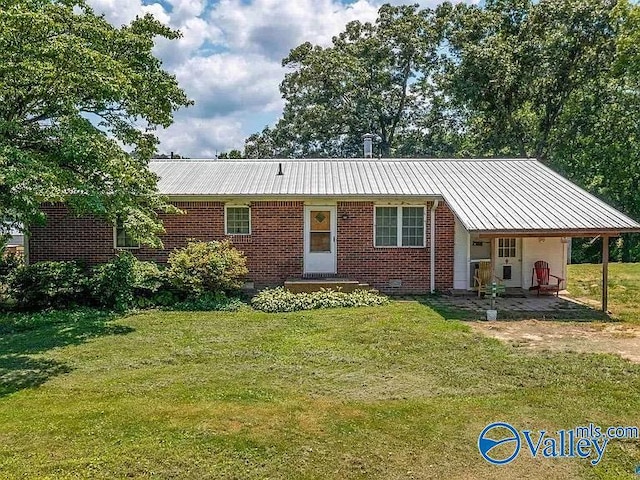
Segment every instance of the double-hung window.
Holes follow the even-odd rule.
[[[125,228],[122,221],[117,221],[114,230],[114,244],[115,248],[120,249],[135,249],[140,248],[140,244]]]
[[[424,247],[425,241],[425,208],[422,206],[375,206],[375,247]]]
[[[227,206],[225,209],[225,231],[227,235],[249,235],[251,232],[251,220],[250,207],[246,206]]]

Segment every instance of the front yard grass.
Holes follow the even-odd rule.
[[[87,312],[67,320],[29,322],[21,328],[13,328],[6,318],[0,339],[0,478],[288,478],[446,478],[554,478],[635,479],[634,469],[640,462],[639,441],[611,441],[599,466],[591,467],[586,460],[534,460],[524,451],[510,466],[492,467],[480,457],[476,445],[479,432],[490,422],[506,421],[519,428],[554,430],[593,423],[601,425],[640,425],[640,366],[606,355],[522,351],[472,332],[463,322],[447,321],[427,306],[416,302],[392,302],[389,306],[270,314],[251,311],[198,313],[152,311],[115,320]]]

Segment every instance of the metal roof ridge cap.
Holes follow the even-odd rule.
[[[513,157],[472,157],[450,158],[437,158],[432,158],[296,158],[278,159],[260,158],[238,159],[198,158],[164,159],[150,159],[149,163],[230,163],[237,164],[263,162],[276,163],[280,162],[284,163],[299,162],[353,162],[365,163],[388,162],[482,162],[491,162],[514,161],[530,162],[533,161],[543,164],[537,158]]]
[[[382,199],[386,201],[402,201],[405,199],[423,199],[432,200],[434,199],[445,200],[443,195],[439,194],[392,194],[378,193],[356,194],[330,193],[325,193],[321,194],[315,193],[264,193],[228,192],[218,193],[182,192],[180,193],[163,193],[162,195],[169,199],[184,197],[218,198],[223,197],[257,197],[262,198],[264,197],[275,198],[283,196],[290,197],[310,198],[317,197],[328,197],[337,199],[346,198],[352,199],[356,198],[371,199]]]
[[[514,157],[481,157],[447,158],[437,158],[375,158],[371,159],[367,158],[342,158],[320,159],[289,159],[295,161],[331,161],[346,162],[379,163],[383,162],[388,163],[392,163],[396,162],[401,163],[418,163],[441,162],[512,162],[516,161],[527,162],[536,162],[540,163],[538,159],[534,158]]]

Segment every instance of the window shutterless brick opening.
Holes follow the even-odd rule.
[[[126,230],[122,222],[118,221],[114,227],[114,248],[119,249],[140,249],[140,242],[132,237]]]
[[[425,245],[425,206],[374,206],[374,247],[404,247],[423,248]]]
[[[236,206],[230,205],[225,207],[225,235],[251,235],[251,210],[249,206]]]

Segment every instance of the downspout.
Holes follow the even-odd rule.
[[[435,293],[435,236],[436,231],[435,224],[435,217],[436,209],[440,201],[436,199],[432,205],[430,212],[430,291],[432,294]]]

